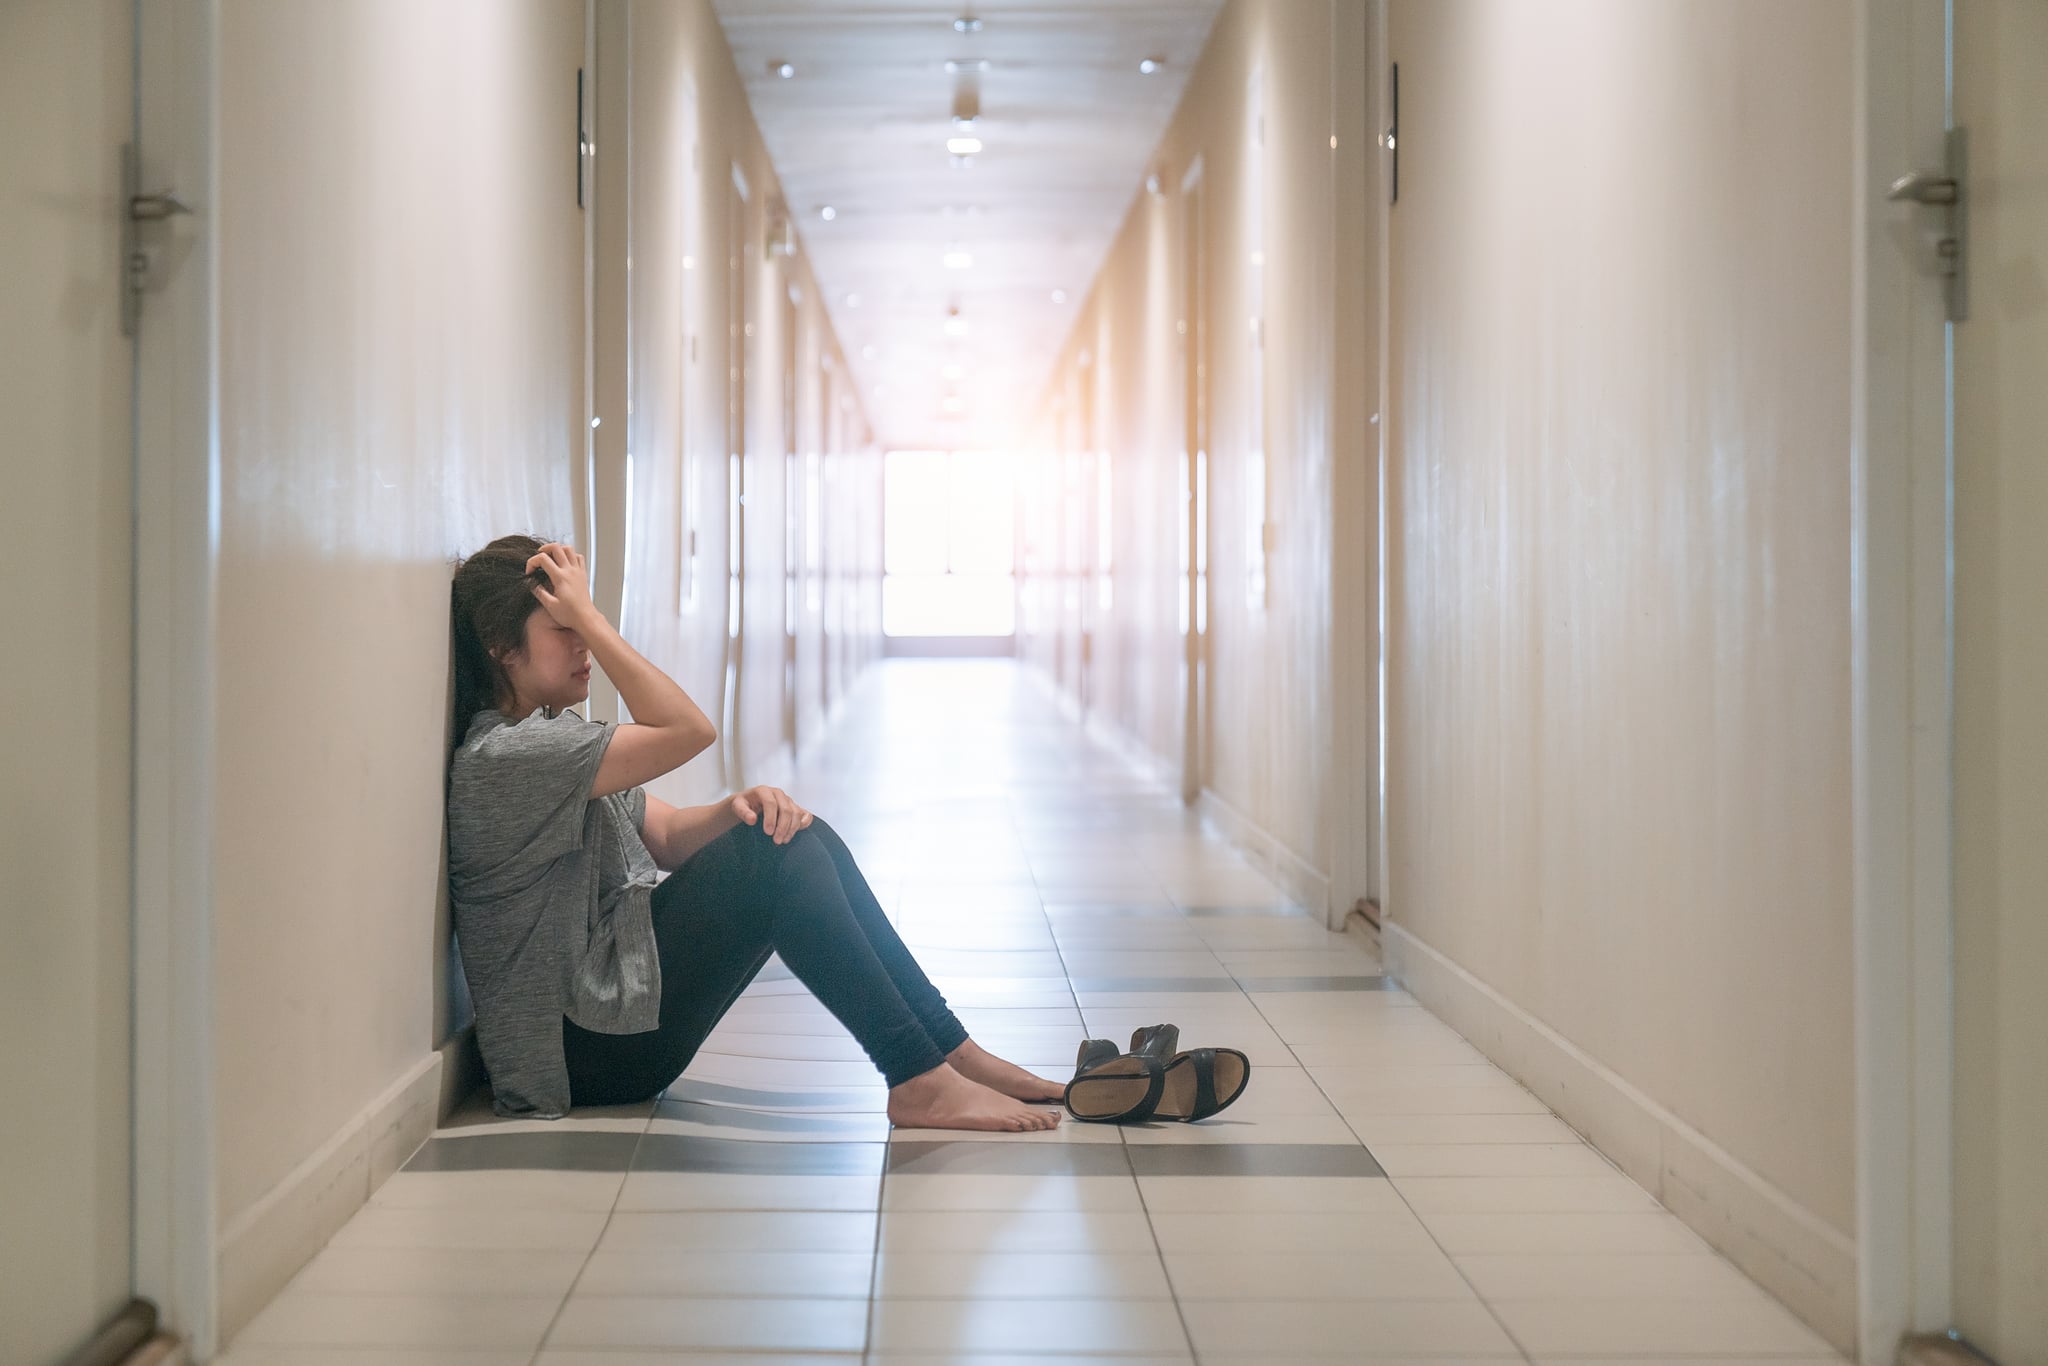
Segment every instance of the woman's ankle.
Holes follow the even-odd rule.
[[[947,1088],[950,1083],[965,1079],[945,1060],[937,1065],[890,1088],[888,1094],[911,1096],[930,1093]]]

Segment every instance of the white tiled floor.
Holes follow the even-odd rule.
[[[981,1043],[1049,1076],[1069,1076],[1078,1040],[1172,1019],[1188,1045],[1228,1044],[1254,1059],[1253,1083],[1240,1103],[1203,1125],[1086,1126],[1019,1136],[888,1129],[880,1081],[846,1031],[773,962],[664,1100],[542,1123],[498,1122],[478,1097],[388,1184],[219,1359],[227,1366],[773,1366],[1000,1366],[1044,1360],[1136,1366],[1240,1366],[1298,1359],[1405,1364],[1770,1361],[1785,1366],[1837,1361],[1825,1345],[1411,997],[1384,987],[1367,949],[1312,922],[1161,789],[1092,744],[1011,664],[895,662],[879,669],[791,789],[846,836],[906,939]]]

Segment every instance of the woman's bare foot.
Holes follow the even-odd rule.
[[[962,1075],[1014,1099],[1036,1102],[1059,1102],[1065,1095],[1064,1085],[1041,1077],[987,1052],[970,1038],[948,1055],[947,1061]]]
[[[1059,1112],[1036,1109],[961,1075],[950,1066],[943,1064],[888,1091],[887,1115],[893,1125],[910,1128],[940,1128],[1022,1132],[1049,1129],[1059,1124]]]

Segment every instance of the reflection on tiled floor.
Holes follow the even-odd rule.
[[[1202,1125],[1087,1126],[1020,1135],[889,1130],[880,1081],[846,1031],[773,961],[663,1100],[544,1122],[499,1122],[480,1097],[420,1151],[220,1359],[231,1366],[793,1366],[804,1363],[1000,1366],[1029,1362],[1236,1366],[1304,1358],[1372,1363],[1830,1362],[1828,1348],[1477,1052],[1385,979],[1367,948],[1308,919],[1164,791],[1088,740],[1008,662],[896,662],[876,670],[792,791],[845,835],[919,958],[982,1044],[1052,1077],[1070,1076],[1077,1042],[1170,1019],[1188,1046],[1227,1044],[1251,1055],[1255,1076],[1243,1100]]]

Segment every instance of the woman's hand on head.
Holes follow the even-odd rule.
[[[786,844],[799,832],[813,824],[813,815],[799,806],[784,792],[774,787],[758,786],[729,798],[729,805],[743,824],[758,825],[779,844]]]
[[[565,543],[548,543],[526,563],[528,573],[540,572],[547,581],[546,586],[536,585],[533,590],[534,596],[557,624],[577,630],[597,611],[590,596],[586,561],[581,553]]]

